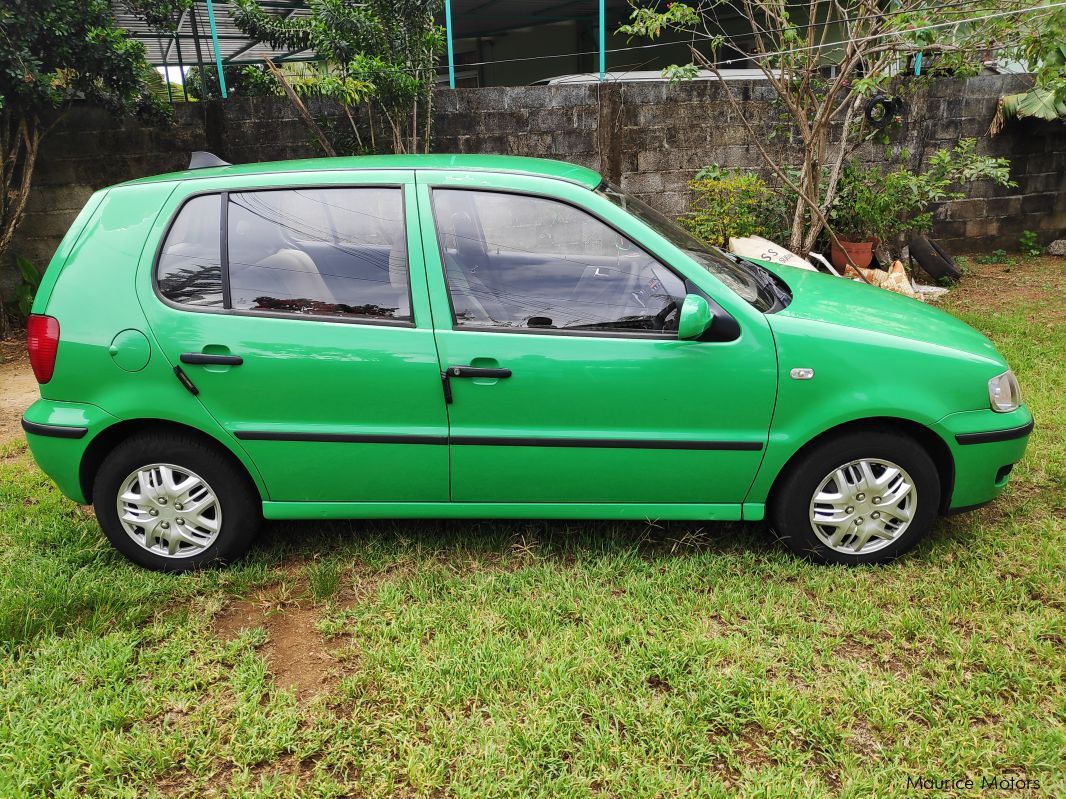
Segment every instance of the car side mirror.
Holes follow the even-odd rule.
[[[694,294],[688,294],[685,298],[680,313],[678,327],[678,338],[684,340],[699,339],[711,326],[714,320],[714,315],[707,301],[704,297]]]

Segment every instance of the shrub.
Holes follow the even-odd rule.
[[[829,216],[834,231],[838,237],[852,241],[876,239],[885,242],[892,241],[909,232],[931,230],[934,204],[964,198],[966,193],[956,188],[982,179],[1003,187],[1016,185],[1009,178],[1009,163],[1008,159],[977,155],[976,139],[962,139],[952,150],[941,149],[933,153],[926,172],[916,173],[902,165],[888,172],[879,167],[862,167],[854,163],[846,165]]]
[[[1022,254],[1031,257],[1035,257],[1041,254],[1042,250],[1036,233],[1030,230],[1024,230],[1019,239],[1019,247]]]
[[[692,194],[690,210],[678,220],[694,236],[713,245],[726,246],[730,237],[761,236],[778,242],[787,236],[785,207],[782,198],[755,172],[726,169],[713,164],[700,170],[689,184]]]

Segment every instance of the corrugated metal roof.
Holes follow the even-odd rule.
[[[198,0],[181,16],[174,36],[165,36],[149,27],[143,20],[127,12],[125,4],[117,0],[111,0],[111,7],[118,26],[126,30],[146,47],[148,62],[158,66],[176,66],[180,63],[187,67],[199,63],[214,64],[215,54],[210,28],[207,4],[204,0]],[[221,56],[225,63],[248,63],[261,61],[267,57],[277,60],[308,60],[315,55],[309,50],[299,52],[277,49],[244,34],[234,24],[231,12],[233,5],[222,0],[214,0],[214,9]],[[295,16],[309,16],[304,0],[261,0],[259,4],[267,13],[285,18]]]
[[[457,38],[488,36],[505,31],[568,20],[592,24],[598,19],[598,0],[452,0],[453,36]],[[176,66],[180,62],[186,66],[195,65],[199,61],[211,65],[215,57],[205,0],[198,0],[182,15],[175,36],[162,36],[138,17],[129,13],[122,0],[111,0],[111,7],[119,26],[145,45],[150,64]],[[307,60],[315,56],[310,50],[297,53],[275,49],[244,34],[234,24],[232,16],[233,4],[222,0],[214,0],[214,9],[222,61],[229,63],[248,63],[261,61],[265,56],[277,60]],[[310,15],[305,0],[259,0],[259,5],[269,14],[285,17]],[[627,0],[606,0],[606,11],[611,28],[626,17],[629,11]],[[199,59],[196,45],[199,40]]]

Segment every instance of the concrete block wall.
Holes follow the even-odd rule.
[[[743,105],[738,113],[728,102],[718,83],[536,86],[441,90],[435,94],[433,149],[438,152],[499,153],[555,158],[589,166],[671,216],[685,212],[688,201],[688,183],[699,168],[714,162],[729,167],[763,168],[762,160],[741,112],[763,145],[787,156],[798,145],[780,125],[781,112],[768,85],[755,81],[730,84]],[[133,121],[118,121],[96,107],[74,106],[43,143],[30,204],[13,250],[44,266],[67,227],[93,190],[128,179],[184,168],[191,150],[208,149],[234,163],[318,156],[319,148],[284,98],[268,97],[176,105],[173,126],[149,129]],[[984,76],[967,79],[924,80],[910,90],[905,124],[893,134],[891,147],[908,155],[910,166],[921,168],[939,147],[952,147],[962,137],[977,137],[980,151],[1009,158],[1016,187],[1007,189],[980,184],[969,187],[967,198],[939,208],[934,235],[953,253],[1015,247],[1023,230],[1035,230],[1043,242],[1066,234],[1066,124],[1014,121],[996,138],[986,134],[1001,95],[1022,90],[1029,79],[1023,76]],[[15,275],[9,264],[0,264],[0,292],[7,294]],[[872,163],[883,158],[882,145],[867,145],[859,157]],[[312,103],[312,112],[330,117],[337,110]]]

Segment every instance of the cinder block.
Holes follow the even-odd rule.
[[[970,239],[983,239],[988,237],[998,235],[1000,227],[1000,219],[994,219],[982,218],[980,219],[974,219],[966,222],[966,237]]]
[[[598,86],[593,85],[557,85],[546,87],[550,102],[543,107],[576,107],[593,105],[597,104],[596,90]],[[531,89],[539,89],[543,87],[525,87]]]
[[[661,192],[664,186],[663,174],[659,172],[649,172],[623,175],[622,184],[622,188],[626,191],[632,192],[636,194],[647,194]]]
[[[529,131],[529,113],[523,109],[516,111],[486,111],[481,114],[481,125],[483,130],[490,135],[499,134],[521,133]]]
[[[932,235],[939,243],[942,239],[960,238],[965,236],[967,223],[964,221],[934,220]]]
[[[558,130],[570,130],[577,127],[575,123],[578,109],[571,107],[565,108],[543,108],[529,111],[527,121],[528,129],[532,131],[551,132]],[[587,109],[579,109],[583,112],[587,112]],[[587,127],[594,128],[595,124]]]
[[[1022,196],[1011,196],[1009,197],[1000,197],[990,198],[979,202],[983,202],[986,217],[1001,217],[1017,215],[1021,211],[1022,205]]]
[[[552,154],[563,155],[598,151],[596,138],[592,133],[584,131],[565,131],[552,133]]]
[[[1056,206],[1056,202],[1059,194],[1052,192],[1047,193],[1033,194],[1020,198],[1019,212],[1023,214],[1045,214],[1054,210]]]

